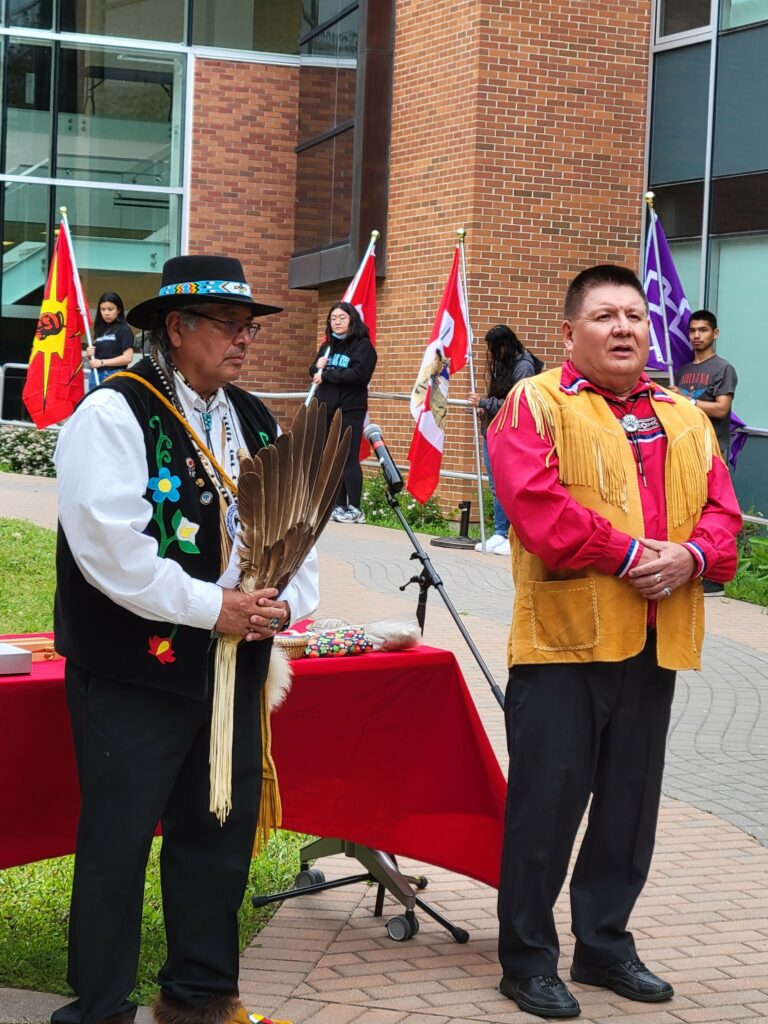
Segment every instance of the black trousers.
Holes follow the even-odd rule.
[[[362,495],[363,481],[363,475],[360,463],[359,451],[361,443],[366,410],[362,409],[357,409],[350,411],[342,411],[342,435],[348,426],[352,428],[350,448],[337,498],[337,505],[345,506],[352,505],[360,509]]]
[[[604,966],[636,957],[636,949],[626,923],[646,881],[653,852],[675,673],[657,667],[653,632],[643,652],[625,662],[515,666],[510,672],[505,708],[510,767],[498,908],[500,925],[499,955],[504,974],[513,979],[557,973],[559,946],[552,909],[563,885],[579,824],[592,794],[588,823],[572,875],[570,888],[572,929],[576,939],[574,963]]]
[[[238,991],[239,957],[237,915],[246,888],[261,790],[261,737],[259,695],[266,673],[271,644],[262,644],[264,664],[256,679],[237,679],[234,712],[232,810],[223,827],[209,810],[209,746],[212,697],[198,701],[88,673],[67,661],[66,686],[82,798],[70,916],[68,980],[78,999],[53,1013],[52,1024],[90,1024],[136,1008],[128,998],[136,980],[146,864],[156,823],[162,823],[161,880],[168,956],[157,978],[165,995],[196,1008]]]

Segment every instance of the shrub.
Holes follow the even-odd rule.
[[[432,497],[423,505],[415,500],[409,493],[403,491],[398,496],[398,502],[407,522],[414,530],[422,532],[451,532],[449,524],[436,499]],[[365,477],[364,490],[361,503],[366,516],[366,522],[373,525],[400,527],[399,521],[386,500],[387,490],[383,477],[379,473]]]
[[[764,527],[750,523],[745,523],[739,536],[738,543],[739,564],[734,580],[726,585],[726,595],[733,598],[768,607],[768,538],[764,534]]]
[[[58,436],[58,430],[53,429],[39,430],[33,427],[2,425],[0,429],[0,469],[9,472],[49,477],[56,476],[52,458]]]

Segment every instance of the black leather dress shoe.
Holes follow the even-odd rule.
[[[581,1011],[579,1004],[559,977],[555,975],[539,975],[516,980],[504,976],[500,983],[500,991],[507,997],[516,1002],[520,1009],[535,1015],[547,1018],[569,1018],[578,1016]]]
[[[638,959],[602,967],[585,967],[574,964],[571,969],[571,979],[579,983],[608,988],[629,999],[642,1002],[659,1002],[671,999],[675,992],[669,983],[652,972]]]

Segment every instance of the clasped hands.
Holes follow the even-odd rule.
[[[694,556],[681,544],[673,542],[639,538],[643,549],[639,563],[627,575],[629,583],[638,590],[645,599],[658,601],[670,597],[673,591],[691,579],[696,566]]]
[[[261,640],[272,637],[286,627],[290,620],[290,611],[287,601],[275,601],[278,591],[274,588],[266,588],[249,593],[245,593],[238,590],[224,589],[221,610],[214,628],[219,633],[241,636],[247,641]]]

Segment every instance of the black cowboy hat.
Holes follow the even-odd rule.
[[[244,305],[250,306],[252,317],[281,312],[283,308],[254,302],[250,287],[246,281],[242,265],[238,259],[217,255],[201,256],[179,256],[167,260],[163,266],[161,287],[158,296],[135,305],[127,314],[127,320],[133,327],[150,330],[159,326],[168,312],[206,303]]]

